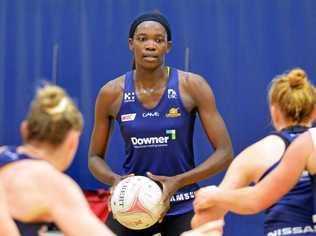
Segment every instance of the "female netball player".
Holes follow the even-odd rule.
[[[273,80],[269,93],[269,98],[271,115],[274,126],[277,131],[272,133],[244,150],[236,157],[227,172],[220,186],[219,190],[226,190],[246,186],[253,182],[259,184],[270,176],[273,169],[278,166],[289,144],[300,134],[304,132],[311,126],[314,119],[313,112],[316,101],[315,90],[313,86],[302,69],[294,69],[288,73],[278,76]],[[284,235],[282,234],[274,234],[282,231],[291,232],[296,228],[313,227],[312,217],[313,211],[312,178],[305,171],[300,177],[298,182],[292,190],[275,204],[267,209],[264,225],[264,229],[265,235]],[[214,205],[213,198],[216,195],[209,192],[216,191],[213,187],[206,187],[198,192],[194,205],[197,213],[192,222],[194,227],[210,220],[215,211],[208,208]],[[244,197],[236,196],[231,201],[235,204],[233,208],[220,204],[215,206],[227,208],[235,212],[239,202],[255,202],[258,204],[263,204],[262,199],[258,198],[253,193]],[[238,211],[240,213],[249,213],[255,210],[251,208],[243,208],[244,212]],[[222,197],[226,199],[229,196],[221,194],[216,196],[220,202]],[[274,195],[273,189],[269,194]],[[292,171],[287,173],[292,176]]]
[[[62,173],[70,164],[76,152],[83,124],[82,115],[64,90],[59,87],[51,85],[46,85],[38,91],[30,107],[28,115],[21,125],[21,132],[24,143],[19,146],[2,146],[0,152],[0,178],[7,200],[9,212],[23,236],[35,236],[47,222],[54,222],[65,235],[82,236],[92,235],[96,236],[113,235],[92,213],[80,189],[71,178]]]
[[[170,210],[160,223],[144,231],[134,231],[123,227],[110,215],[106,224],[118,235],[150,235],[159,232],[163,235],[177,235],[190,228],[190,223],[193,213],[192,202],[194,198],[194,193],[198,188],[197,182],[221,171],[230,163],[232,156],[232,149],[230,139],[223,120],[217,109],[213,92],[205,80],[199,75],[178,70],[165,65],[165,55],[171,50],[171,31],[168,21],[163,15],[155,13],[150,13],[142,15],[135,19],[130,28],[129,35],[129,47],[133,54],[135,69],[107,83],[100,91],[96,101],[94,129],[91,138],[89,157],[89,163],[90,169],[96,178],[105,183],[115,186],[122,178],[107,165],[104,158],[109,141],[111,128],[114,120],[118,122],[125,145],[124,174],[146,175],[162,184],[163,190],[162,202],[164,206],[161,219],[166,211]],[[193,131],[196,114],[198,114],[208,138],[215,151],[200,166],[195,166],[193,148]]]
[[[218,205],[228,210],[241,214],[254,214],[274,204],[287,193],[293,191],[292,188],[300,179],[305,170],[309,171],[309,175],[313,181],[312,190],[314,205],[309,207],[313,214],[311,218],[313,225],[290,228],[284,228],[270,235],[316,235],[316,228],[314,225],[316,217],[315,206],[316,206],[315,197],[316,154],[316,128],[311,128],[300,136],[290,145],[280,163],[270,174],[259,183],[252,187],[247,187],[234,190],[226,190],[212,186],[208,187],[200,196],[208,194],[207,202],[203,203],[198,207],[201,209],[207,206]],[[293,211],[297,211],[294,207]]]

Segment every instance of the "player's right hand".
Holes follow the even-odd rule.
[[[134,176],[133,172],[132,174],[125,175],[121,176],[122,175],[117,175],[117,176],[114,181],[112,185],[109,190],[110,194],[108,198],[108,209],[110,213],[111,211],[111,201],[112,193],[113,193],[115,188],[120,181],[128,177]]]

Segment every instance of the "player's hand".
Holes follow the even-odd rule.
[[[161,176],[155,175],[149,172],[147,172],[147,176],[155,181],[160,182],[160,183],[162,186],[163,190],[162,194],[161,201],[162,208],[160,217],[159,222],[161,223],[165,215],[169,209],[170,207],[170,199],[174,193],[178,190],[180,186],[179,182],[177,178],[173,176],[171,177],[165,176]]]
[[[128,177],[134,176],[134,174],[128,174],[130,175],[126,175],[120,176],[122,175],[117,175],[117,176],[114,181],[112,186],[111,186],[109,190],[110,194],[108,198],[108,208],[111,213],[111,198],[115,188],[120,181]]]
[[[129,177],[134,176],[133,172],[132,174],[124,175],[120,176],[122,175],[117,175],[117,176],[114,181],[110,189],[110,194],[112,194],[114,190],[118,183],[124,179]]]
[[[216,206],[197,212],[199,213],[195,213],[191,220],[191,225],[192,229],[194,229],[200,227],[200,226],[212,221],[220,220],[221,219],[223,220],[225,215],[227,211],[223,209]]]
[[[193,203],[194,211],[197,212],[211,207],[215,205],[216,204],[215,200],[217,195],[220,191],[220,189],[216,186],[209,186],[199,189],[195,194],[195,199]]]
[[[182,233],[181,236],[221,236],[223,235],[223,231],[224,221],[222,220],[215,220],[217,221],[212,221],[201,226],[195,229]]]

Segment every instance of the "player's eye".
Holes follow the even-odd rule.
[[[137,36],[136,39],[137,40],[142,42],[146,40],[147,39],[143,36]]]

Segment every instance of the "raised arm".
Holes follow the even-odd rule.
[[[220,188],[226,190],[235,189],[247,186],[253,182],[257,182],[258,180],[269,167],[278,160],[279,160],[285,149],[285,144],[280,137],[272,135],[263,139],[248,147],[239,154],[235,158],[229,167],[220,185]],[[194,207],[196,214],[192,221],[192,227],[198,226],[210,220],[218,219],[221,211],[222,218],[227,211],[217,206],[210,207],[213,205],[212,196],[209,196],[209,188],[205,187],[200,189],[196,194],[196,197],[194,203]]]
[[[121,85],[123,78],[118,78],[118,79],[108,82],[100,91],[96,100],[95,109],[94,121],[94,125],[91,137],[89,151],[89,168],[92,173],[99,181],[112,185],[116,183],[121,179],[119,175],[113,172],[106,162],[104,158],[111,134],[114,118],[117,112],[122,95],[122,87]]]
[[[213,203],[236,213],[243,214],[254,214],[260,212],[279,200],[284,195],[296,184],[299,178],[306,167],[310,159],[314,159],[315,157],[314,149],[310,134],[307,132],[299,136],[288,148],[280,164],[272,172],[256,185],[252,187],[248,187],[235,190],[225,190],[214,187],[209,191],[209,198],[212,198]]]
[[[245,149],[239,154],[235,158],[231,165],[229,167],[220,185],[220,188],[226,190],[235,189],[247,186],[251,183],[256,183],[269,168],[281,158],[284,153],[285,149],[285,144],[283,140],[279,137],[275,135],[270,135],[251,145]],[[213,205],[212,196],[208,196],[208,188],[202,188],[197,194],[194,206],[195,206],[196,211],[206,208]]]
[[[245,159],[245,156],[239,156],[241,157],[236,157],[232,163],[229,167],[225,175],[225,176],[220,185],[221,188],[226,189],[234,189],[242,187],[247,186],[253,181],[251,173],[251,167],[255,167],[253,162],[248,157],[248,162],[246,157]],[[208,205],[208,194],[207,187],[205,187],[196,192],[196,197],[194,202],[194,206],[195,212],[199,212],[204,210],[212,206],[212,204]]]
[[[253,181],[252,176],[251,169],[257,167],[252,164],[256,164],[249,158],[245,158],[247,157],[244,155],[236,157],[232,163],[229,167],[223,180],[220,185],[222,189],[234,189],[246,186]],[[208,222],[220,219],[223,219],[228,210],[222,208],[218,206],[212,206],[212,201],[209,205],[208,192],[208,187],[204,187],[197,191],[194,202],[194,206],[195,214],[191,221],[191,225],[193,229],[198,227]],[[246,154],[245,152],[242,153]]]

